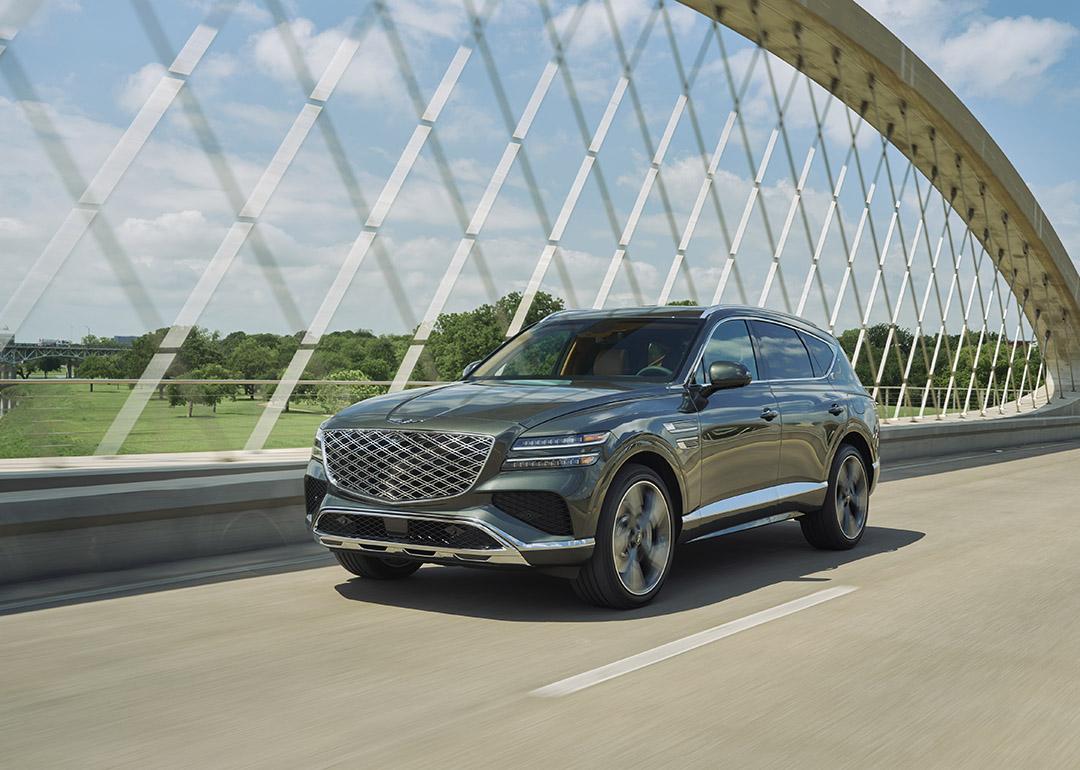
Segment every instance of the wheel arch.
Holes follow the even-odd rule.
[[[613,458],[601,484],[598,484],[594,505],[599,509],[615,476],[629,463],[638,464],[649,468],[658,474],[664,482],[672,499],[674,519],[677,530],[681,530],[682,517],[686,510],[686,491],[683,477],[677,466],[677,460],[664,450],[662,442],[657,446],[658,439],[652,441],[643,436]]]
[[[874,455],[869,442],[858,430],[849,430],[841,439],[838,443],[833,455],[834,460],[836,455],[844,445],[853,447],[861,454],[867,474],[871,479],[871,488],[876,481],[876,473],[874,463]],[[831,467],[832,461],[829,462]]]

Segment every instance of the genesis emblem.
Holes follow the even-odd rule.
[[[422,418],[398,417],[387,417],[387,422],[392,422],[396,424],[412,424],[424,422]]]

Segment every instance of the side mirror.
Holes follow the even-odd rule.
[[[748,385],[752,379],[746,367],[740,363],[729,361],[716,361],[709,366],[709,383],[704,390],[703,395],[707,396],[719,390],[741,387]]]
[[[467,379],[476,369],[481,363],[481,360],[477,360],[470,363],[464,368],[462,372],[461,379]]]

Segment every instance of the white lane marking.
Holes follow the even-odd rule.
[[[541,697],[557,697],[569,695],[592,686],[663,661],[751,628],[789,615],[858,590],[853,586],[836,586],[750,615],[662,645],[612,663],[556,682],[532,691],[530,695]]]
[[[21,609],[50,606],[55,604],[116,595],[138,590],[162,587],[193,582],[209,578],[259,572],[280,567],[292,566],[312,562],[324,561],[330,564],[327,553],[310,556],[225,568],[132,583],[4,603],[0,604],[0,613]]]

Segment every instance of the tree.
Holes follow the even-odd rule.
[[[385,392],[385,387],[369,385],[343,385],[318,385],[315,401],[322,411],[327,414],[333,414],[350,405],[379,394]],[[370,379],[362,370],[340,370],[329,375],[324,379],[339,381],[361,381]]]
[[[700,303],[690,299],[684,299],[682,300],[671,301],[666,304],[669,306],[696,306]]]
[[[441,379],[451,380],[459,378],[463,369],[471,362],[485,357],[505,340],[505,331],[520,302],[521,296],[519,292],[513,292],[499,299],[494,305],[488,304],[482,305],[474,310],[457,313],[444,313],[439,316],[427,346],[428,352],[434,361],[436,372]],[[564,301],[544,292],[538,292],[526,316],[525,325],[530,325],[559,310],[564,309]]]
[[[187,416],[192,418],[194,404],[210,405],[215,414],[217,405],[221,400],[227,397],[235,398],[237,385],[210,382],[193,384],[169,384],[165,391],[171,406],[187,404]],[[184,379],[201,380],[212,380],[235,379],[237,375],[219,364],[209,364],[185,374]]]
[[[40,370],[46,378],[50,372],[60,370],[64,365],[65,359],[55,356],[47,356],[37,360],[36,368]]]
[[[116,379],[120,378],[118,362],[112,357],[101,355],[90,355],[78,364],[76,372],[79,378],[90,379]],[[93,392],[94,384],[90,383],[90,392]]]
[[[228,368],[238,373],[244,379],[264,379],[271,380],[279,378],[281,370],[277,364],[276,351],[266,344],[262,344],[255,336],[246,337],[233,347],[226,360]],[[255,396],[256,386],[251,384],[247,384],[242,386],[249,398],[253,400]]]
[[[131,347],[116,357],[120,375],[126,379],[136,379],[142,376],[147,366],[158,349],[168,329],[164,328],[141,335],[133,341]]]
[[[192,328],[179,350],[175,361],[169,369],[169,376],[178,377],[181,373],[199,369],[212,364],[222,364],[223,358],[219,345],[220,339],[218,332],[213,332],[196,326]]]

